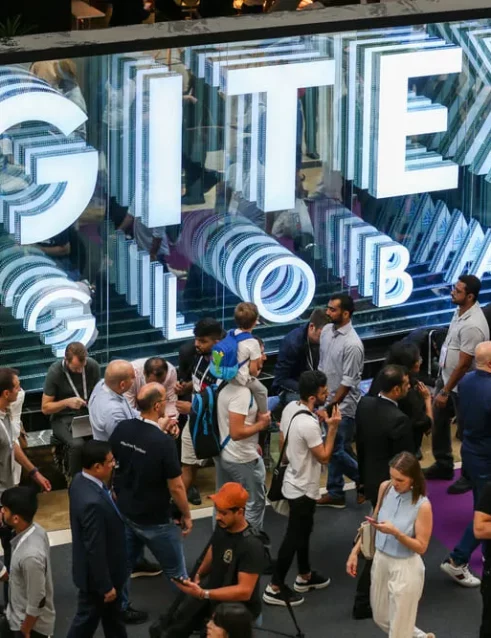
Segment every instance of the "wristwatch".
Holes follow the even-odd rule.
[[[210,591],[208,590],[204,590],[203,593],[203,598],[207,600],[211,599],[210,598]]]
[[[440,390],[439,394],[443,396],[444,397],[448,397],[450,393],[446,391],[443,389],[441,390]]]

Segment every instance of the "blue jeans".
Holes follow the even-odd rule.
[[[474,508],[477,506],[482,492],[487,482],[491,481],[491,463],[484,459],[478,458],[462,449],[462,467],[465,467],[468,476],[472,484],[474,503]],[[481,541],[475,538],[473,530],[473,521],[471,521],[466,528],[458,544],[450,554],[450,556],[456,565],[468,564],[471,556],[474,551],[479,545]]]
[[[351,480],[358,484],[359,480],[358,463],[347,451],[350,447],[354,437],[355,421],[353,417],[343,417],[339,426],[334,445],[334,450],[328,468],[328,473],[327,490],[330,496],[340,498],[344,496],[344,475],[348,476]]]
[[[226,482],[236,482],[241,484],[249,493],[249,499],[246,505],[245,516],[250,525],[258,529],[262,529],[266,502],[266,490],[265,486],[266,476],[266,472],[263,459],[259,458],[254,461],[243,463],[233,463],[228,461],[224,461],[221,457],[215,457],[214,459],[216,470],[216,486],[217,492]]]
[[[143,545],[148,547],[157,560],[165,575],[169,578],[188,578],[182,544],[182,534],[180,528],[172,522],[166,524],[150,525],[139,525],[126,518],[126,537],[128,556],[128,572],[129,576],[122,593],[122,607],[124,611],[128,607],[130,574]]]

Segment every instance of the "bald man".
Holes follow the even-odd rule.
[[[163,431],[160,424],[165,419],[166,391],[162,385],[154,382],[144,385],[137,395],[137,405],[140,411],[139,417],[132,417],[120,422],[109,439],[113,453],[118,463],[114,484],[117,495],[117,504],[127,523],[128,552],[131,570],[142,544],[150,549],[168,578],[187,578],[182,542],[182,536],[187,534],[193,527],[176,446],[171,436]],[[174,524],[170,498],[181,512],[181,526]]]
[[[98,440],[107,441],[119,422],[126,419],[131,419],[139,416],[139,412],[131,407],[124,394],[132,385],[135,378],[135,371],[130,362],[123,360],[114,360],[109,363],[106,369],[104,377],[95,387],[89,401],[89,416],[93,432],[94,439]]]
[[[462,462],[468,473],[472,486],[475,508],[486,483],[491,481],[491,341],[480,342],[475,349],[476,370],[466,374],[459,384],[459,415],[463,432],[462,448],[461,452]],[[462,537],[448,557],[441,565],[441,569],[463,587],[476,587],[480,585],[480,580],[470,572],[468,565],[472,553],[480,543],[474,536],[472,519],[470,521]]]

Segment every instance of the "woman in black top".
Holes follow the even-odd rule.
[[[410,419],[413,427],[414,445],[414,453],[418,452],[421,446],[423,435],[431,431],[433,420],[432,402],[430,391],[418,378],[421,362],[420,350],[415,343],[399,341],[393,344],[389,351],[384,365],[391,364],[401,365],[409,371],[410,389],[405,397],[398,402],[399,407]],[[369,395],[376,397],[379,393],[378,380],[376,376],[370,388]]]

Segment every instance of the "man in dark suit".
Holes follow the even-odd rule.
[[[128,576],[126,550],[125,525],[120,513],[107,487],[115,464],[115,460],[108,442],[91,440],[85,443],[82,449],[82,463],[83,471],[75,476],[69,490],[70,504],[70,516],[72,535],[73,580],[79,590],[77,612],[66,638],[88,638],[94,635],[101,620],[105,638],[126,638],[127,635],[121,612],[121,590]]]
[[[376,504],[379,487],[382,482],[390,479],[389,462],[397,454],[403,451],[415,452],[410,418],[398,408],[398,401],[407,395],[410,385],[408,374],[404,367],[391,364],[384,367],[377,378],[380,390],[378,396],[367,396],[362,398],[358,404],[356,414],[356,445],[360,478],[366,498],[371,501],[373,508]],[[366,561],[365,566],[358,582],[353,613],[354,618],[359,619],[371,617],[371,611],[369,599],[371,561]]]

